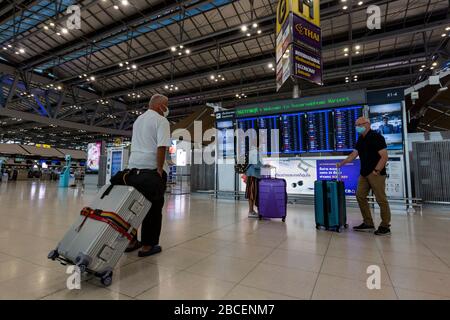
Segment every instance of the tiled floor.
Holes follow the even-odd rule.
[[[183,196],[167,196],[161,241],[163,252],[156,256],[139,259],[135,253],[125,254],[114,272],[113,285],[104,289],[97,279],[84,276],[81,290],[67,290],[65,267],[46,259],[48,251],[53,249],[77,215],[82,206],[88,204],[95,194],[95,190],[60,189],[53,183],[17,182],[0,185],[0,299],[261,299],[450,299],[450,207],[427,207],[422,216],[393,215],[392,236],[379,238],[371,234],[360,234],[349,230],[339,234],[314,229],[313,206],[289,205],[287,222],[250,220],[246,216],[246,203],[226,200],[212,200],[201,195]],[[371,265],[378,265],[381,271],[381,289],[367,290],[367,267]],[[361,221],[357,208],[348,208],[348,218],[351,226]]]

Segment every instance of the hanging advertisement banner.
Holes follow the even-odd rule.
[[[321,55],[311,52],[300,47],[294,44],[293,47],[293,75],[297,78],[305,80],[314,83],[318,85],[323,85],[322,78],[322,64]]]
[[[277,62],[276,77],[277,86],[277,90],[283,86],[283,85],[289,78],[292,74],[292,63],[291,65],[292,57],[292,46],[289,46],[285,51],[281,59]]]
[[[319,0],[279,0],[277,10],[276,37],[276,69],[277,91],[281,89],[288,79],[292,77],[319,85],[323,85],[322,76],[321,39],[320,16],[320,5]]]

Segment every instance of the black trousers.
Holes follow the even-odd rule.
[[[162,223],[162,209],[164,205],[164,196],[166,188],[167,178],[167,174],[164,170],[162,177],[158,174],[156,170],[142,170],[132,169],[129,171],[121,172],[111,179],[111,183],[115,184],[113,180],[121,180],[125,180],[127,185],[133,186],[135,188],[145,196],[151,203],[151,207],[144,220],[143,221],[141,231],[141,240],[142,244],[151,246],[158,245]],[[127,173],[124,179],[122,177],[123,173]]]

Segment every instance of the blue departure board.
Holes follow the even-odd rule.
[[[336,151],[349,151],[353,150],[355,145],[358,138],[358,133],[356,132],[355,123],[358,118],[362,116],[363,106],[356,106],[352,107],[341,108],[335,109],[334,116],[335,124]]]
[[[243,156],[249,152],[250,148],[250,141],[254,141],[257,147],[257,118],[243,118],[237,120],[237,128],[243,131],[244,136],[237,135],[238,155],[236,156],[240,157]],[[250,129],[255,129],[253,130],[247,131]]]
[[[334,151],[333,128],[333,117],[332,110],[321,110],[317,111],[313,111],[307,112],[306,117],[306,126],[307,148],[308,152],[330,152]]]
[[[122,157],[123,151],[113,151],[111,155],[111,177],[112,177],[118,172],[122,170]]]
[[[279,122],[281,117],[277,116],[266,116],[257,118],[258,130],[258,134],[260,150],[261,154],[275,154],[280,153],[280,126]]]
[[[307,151],[306,145],[304,141],[304,131],[305,113],[297,113],[293,114],[289,114],[281,115],[281,125],[280,123],[281,131],[281,141],[282,153],[287,154],[293,154],[302,153]]]

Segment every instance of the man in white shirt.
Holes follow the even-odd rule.
[[[142,247],[138,254],[142,258],[162,251],[159,245],[159,238],[161,230],[162,218],[162,210],[164,203],[164,197],[167,179],[167,166],[165,162],[167,148],[171,146],[170,139],[170,124],[166,118],[169,113],[167,97],[159,94],[154,94],[149,103],[149,109],[143,114],[138,117],[133,125],[133,130],[131,146],[131,153],[128,166],[130,170],[126,178],[127,184],[133,186],[151,201],[152,205],[142,224],[141,235],[141,243],[136,239],[130,242],[126,252],[130,252]]]

